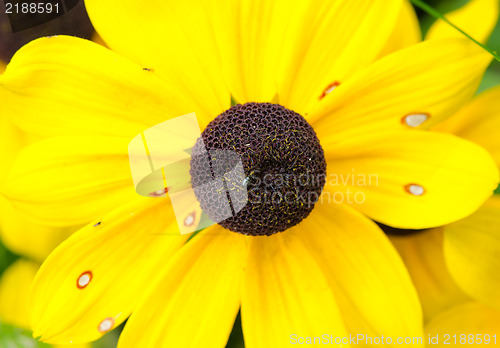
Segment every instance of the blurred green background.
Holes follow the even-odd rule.
[[[43,344],[36,341],[31,338],[31,333],[24,330],[13,327],[1,322],[0,317],[0,347],[18,348],[45,347],[50,347],[50,345]],[[500,83],[500,62],[493,61],[486,73],[478,91],[482,91]],[[441,13],[446,13],[454,10],[464,5],[468,0],[427,0],[426,2],[431,5]],[[0,242],[0,277],[7,267],[20,257],[14,254],[10,251]],[[115,348],[120,328],[109,333],[97,342],[93,343],[93,347],[98,348]],[[242,338],[241,323],[238,315],[236,323],[228,343],[228,347],[233,348],[239,347],[244,347]],[[18,40],[21,41],[15,44],[20,46],[23,40],[27,42],[35,37],[37,32],[40,36],[49,32],[51,35],[59,33],[46,29],[35,28],[24,34],[22,33],[18,34]],[[416,9],[420,20],[422,31],[424,34],[436,19],[420,10]],[[487,45],[498,53],[500,50],[500,24],[497,24],[492,36]],[[12,45],[6,35],[9,35],[8,30],[2,30],[0,38],[0,46],[9,44]],[[84,29],[87,33],[88,36],[88,29]],[[2,29],[6,29],[5,24]],[[75,28],[76,33],[79,28]]]

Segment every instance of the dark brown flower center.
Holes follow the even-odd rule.
[[[208,125],[193,148],[190,174],[196,196],[204,212],[213,220],[229,230],[247,235],[269,235],[284,231],[297,224],[309,215],[319,198],[326,179],[326,163],[323,150],[313,129],[302,116],[277,104],[265,103],[248,103],[233,106],[221,114]]]

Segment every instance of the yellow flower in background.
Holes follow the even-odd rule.
[[[494,195],[477,211],[467,218],[443,227],[419,232],[404,236],[390,236],[391,240],[397,248],[409,270],[421,300],[426,327],[425,332],[432,335],[450,333],[500,334],[500,304],[497,292],[500,281],[497,270],[500,265],[500,197]],[[500,121],[500,87],[496,87],[482,93],[447,120],[432,128],[432,130],[454,134],[477,143],[487,149],[500,167],[500,142],[496,134]],[[484,43],[488,40],[498,16],[498,2],[489,0],[473,0],[462,8],[446,15],[448,19],[479,41]],[[440,20],[432,26],[427,34],[428,39],[456,36],[457,32]],[[471,20],[480,16],[486,20]],[[439,344],[444,345],[444,341],[440,340]],[[450,340],[450,344],[456,343]]]
[[[32,282],[39,267],[39,264],[27,260],[19,259],[6,270],[4,272],[0,278],[0,325],[7,324],[20,328],[30,330],[29,317],[28,300]],[[92,344],[83,344],[79,345],[54,345],[51,347],[58,348],[70,347],[77,348],[90,348]],[[34,342],[24,342],[23,347],[32,347]]]
[[[432,337],[432,343],[428,346],[441,347],[460,346],[474,344],[480,344],[497,345],[500,331],[500,311],[496,310],[477,302],[470,302],[458,305],[442,313],[431,321],[426,327],[426,331],[427,337]],[[440,340],[435,340],[437,336]]]
[[[496,270],[500,265],[500,197],[496,195],[486,201],[484,205],[469,217],[444,227],[444,256],[451,274],[464,291],[472,297],[500,310],[500,301],[497,290],[500,283],[500,276]],[[500,168],[500,140],[496,134],[496,130],[500,124],[500,87],[495,87],[477,96],[473,101],[444,123],[436,127],[436,131],[451,133],[479,144],[490,152]]]
[[[10,249],[22,257],[9,266],[0,276],[0,326],[5,324],[26,330],[30,330],[30,325],[28,305],[32,282],[41,263],[57,245],[74,232],[76,228],[58,228],[39,225],[31,222],[19,215],[9,202],[2,196],[0,196],[0,241]],[[11,123],[5,115],[1,113],[0,118],[0,168],[0,184],[12,164],[13,160],[21,147],[32,141],[31,137],[25,134]],[[9,341],[8,337],[2,336],[2,344],[17,344]],[[91,344],[71,345],[76,348],[88,348]],[[64,345],[53,345],[54,348],[67,347]],[[33,342],[24,342],[23,345],[33,344]]]
[[[1,190],[18,210],[36,223],[65,227],[92,222],[63,243],[45,262],[35,281],[31,307],[35,335],[50,343],[86,342],[96,339],[131,316],[120,339],[120,347],[225,346],[239,308],[247,347],[289,346],[291,336],[317,336],[327,333],[337,336],[358,333],[399,337],[422,336],[420,305],[406,270],[385,235],[367,217],[398,228],[427,228],[447,224],[469,215],[483,203],[498,183],[498,172],[491,157],[480,147],[454,136],[419,130],[417,125],[433,126],[458,110],[473,94],[491,57],[471,42],[462,38],[431,40],[410,47],[400,36],[409,7],[401,1],[275,1],[262,2],[202,1],[196,4],[154,1],[146,8],[132,1],[85,2],[92,22],[113,52],[87,41],[66,37],[40,39],[19,50],[0,79],[2,111],[24,130],[49,138],[22,150]],[[363,203],[318,204],[301,223],[271,236],[243,236],[216,225],[187,240],[189,236],[171,236],[179,230],[163,200],[136,197],[128,169],[127,144],[133,136],[161,121],[195,111],[205,127],[211,120],[240,109],[231,107],[231,99],[263,109],[266,102],[277,103],[303,116],[321,143],[328,174],[346,177],[354,170],[362,175],[377,174],[377,185],[368,186],[347,182],[323,187],[326,193],[355,191],[367,198]]]
[[[30,329],[29,320],[28,299],[32,281],[39,267],[39,264],[26,260],[18,260],[5,271],[0,279],[0,314],[1,322],[25,329]]]
[[[56,228],[34,223],[19,215],[10,202],[0,195],[0,240],[12,251],[19,254],[41,263],[55,247],[77,229],[76,227],[70,227]],[[25,134],[10,121],[4,112],[0,116],[0,148],[3,149],[0,153],[0,183],[2,183],[11,166],[14,159],[21,148],[36,141],[33,137]]]
[[[424,312],[424,318],[428,321],[437,316],[454,316],[453,325],[461,324],[463,328],[475,318],[493,333],[500,334],[500,300],[498,296],[498,288],[500,284],[500,276],[498,272],[500,265],[500,196],[494,195],[474,213],[464,219],[442,227],[421,232],[408,236],[392,236],[391,239],[401,254],[410,272],[420,296]],[[500,140],[497,134],[500,123],[500,87],[495,87],[480,94],[471,102],[446,121],[437,126],[432,130],[454,134],[477,143],[489,151],[500,168]],[[474,307],[466,310],[452,309],[456,306]],[[472,299],[484,304],[467,305]],[[477,313],[470,317],[470,311]],[[458,327],[453,331],[459,332]],[[470,332],[475,332],[471,327]]]
[[[424,331],[426,338],[429,334],[433,337],[439,335],[439,344],[443,346],[455,346],[455,341],[453,337],[445,343],[446,335],[457,335],[456,347],[460,345],[460,334],[474,334],[474,340],[469,344],[478,344],[479,340],[477,334],[485,343],[485,338],[490,340],[490,344],[495,343],[495,334],[497,344],[500,333],[500,311],[491,300],[481,302],[465,293],[463,288],[459,287],[455,279],[449,272],[443,251],[443,236],[442,229],[434,229],[407,236],[391,236],[392,241],[402,256],[416,286],[423,309],[425,326]],[[471,279],[471,286],[484,286],[483,292],[488,291],[493,292],[496,286],[494,282],[487,284],[483,282],[473,283],[474,279]],[[492,226],[479,223],[475,228],[467,231],[469,236],[474,236],[475,230],[493,230]],[[483,273],[465,268],[462,275],[477,279]],[[468,261],[474,263],[476,258],[485,258],[479,253],[472,257],[468,257]],[[496,257],[489,255],[489,259],[493,265],[497,262]],[[471,252],[478,251],[472,247]],[[469,218],[463,220],[472,222]]]

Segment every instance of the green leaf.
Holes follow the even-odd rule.
[[[242,329],[241,322],[241,317],[240,312],[239,312],[235,320],[235,322],[226,347],[227,348],[243,348],[245,347]]]
[[[235,96],[231,95],[231,106],[234,106],[240,104],[234,97]]]
[[[500,194],[500,183],[499,185],[494,192],[494,194]]]
[[[117,347],[117,344],[121,330],[119,329],[123,329],[123,325],[119,328],[114,330],[108,333],[98,340],[92,343],[92,347],[95,348],[112,348]],[[71,348],[71,346],[68,346],[68,348]]]
[[[0,242],[0,275],[15,261],[18,257],[9,250]]]
[[[493,61],[493,63],[489,66],[484,75],[480,85],[478,89],[477,93],[481,93],[483,91],[491,88],[498,85],[500,81],[500,63],[495,61]]]
[[[427,1],[431,5],[439,12],[445,15],[450,12],[454,11],[462,7],[468,3],[468,0],[436,0],[432,1]],[[423,36],[425,36],[431,26],[435,23],[436,19],[435,17],[423,11],[416,7],[416,11],[419,16],[419,20]]]

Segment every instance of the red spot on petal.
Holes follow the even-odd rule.
[[[78,289],[83,289],[87,287],[90,283],[92,281],[93,275],[91,271],[87,271],[83,273],[77,278],[77,285]]]
[[[425,189],[420,185],[413,183],[409,184],[408,184],[404,187],[406,192],[416,196],[421,196],[425,194]]]
[[[168,192],[168,188],[166,186],[165,188],[160,190],[149,193],[149,196],[154,197],[162,197]]]
[[[336,81],[327,86],[322,93],[319,98],[320,100],[324,98],[327,94],[331,93],[336,87],[340,85],[340,82]]]
[[[102,333],[105,333],[113,329],[115,322],[114,318],[109,317],[105,319],[98,325],[98,331]]]
[[[187,226],[192,226],[194,224],[196,215],[196,212],[191,212],[184,220],[184,225]]]
[[[422,121],[419,125],[425,122],[427,120],[432,116],[429,113],[425,112],[413,112],[415,113],[410,113],[401,118],[401,123],[406,126],[415,127],[415,126],[411,125],[409,121],[408,123],[408,118],[418,116],[416,115],[421,115],[426,117],[426,119]]]

